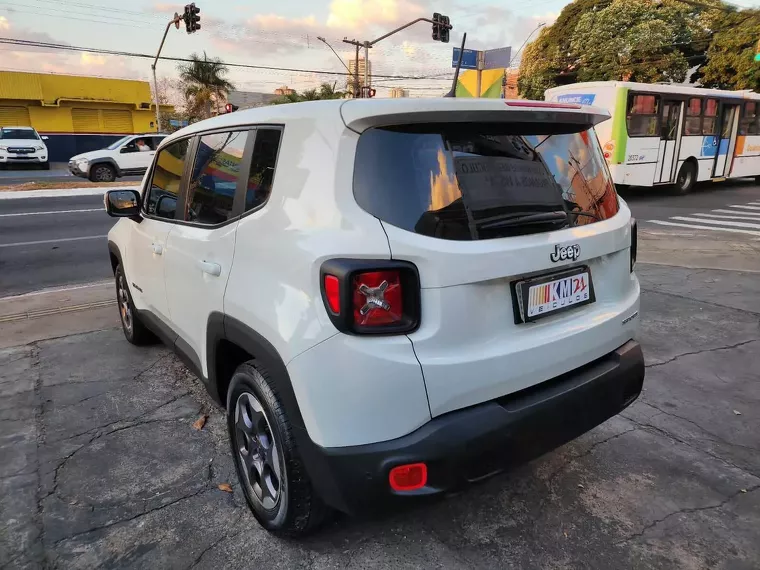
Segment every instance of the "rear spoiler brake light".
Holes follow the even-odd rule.
[[[536,101],[505,101],[506,105],[517,107],[531,107],[546,108],[569,109],[581,109],[582,105],[567,103],[560,103]]]

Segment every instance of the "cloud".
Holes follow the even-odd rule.
[[[80,64],[84,66],[104,66],[108,62],[108,58],[106,56],[93,54],[86,52],[82,52],[80,59]]]
[[[311,29],[317,28],[319,25],[316,19],[312,14],[304,18],[290,19],[274,14],[268,14],[264,15],[257,15],[247,21],[250,26],[256,28],[261,28],[265,30],[288,31]]]
[[[10,24],[7,18],[3,16],[0,16],[0,30],[9,30],[10,28]]]
[[[327,21],[328,27],[354,31],[373,27],[382,24],[396,24],[416,18],[426,13],[420,5],[410,2],[403,2],[399,0],[333,0],[330,5],[330,11]]]

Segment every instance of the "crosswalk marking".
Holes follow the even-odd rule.
[[[760,230],[760,223],[751,223],[734,221],[722,220],[705,219],[682,216],[675,216],[670,218],[672,220],[702,223],[724,226],[746,228],[751,228]]]
[[[760,222],[760,214],[752,216],[753,215],[746,215],[740,212],[740,215],[724,214],[701,213],[697,213],[689,214],[691,216],[695,216],[707,218],[730,219],[742,220],[749,221],[756,221]]]
[[[760,201],[756,201],[745,204],[732,204],[706,212],[698,212],[670,217],[666,220],[646,220],[647,223],[663,226],[694,229],[699,230],[739,233],[754,236],[760,236]]]
[[[745,230],[736,228],[714,227],[691,224],[672,222],[657,220],[646,220],[650,223],[665,226],[669,226],[702,230],[707,230],[729,232],[747,234],[760,237],[760,231]]]

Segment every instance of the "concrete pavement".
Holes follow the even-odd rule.
[[[75,177],[69,172],[67,163],[51,163],[50,170],[39,170],[30,168],[25,165],[14,165],[10,168],[0,170],[0,186],[26,183],[41,180],[48,182],[69,182],[83,179]],[[142,176],[129,176],[117,180],[134,182],[140,180]]]
[[[0,568],[258,568],[277,569],[380,568],[483,568],[760,568],[760,352],[760,281],[755,273],[682,267],[690,264],[674,241],[668,266],[640,263],[637,269],[642,285],[641,340],[648,363],[644,393],[631,408],[579,439],[531,463],[432,504],[370,521],[338,517],[320,533],[301,542],[275,539],[259,528],[245,505],[233,471],[223,413],[213,406],[194,377],[163,347],[137,349],[124,341],[114,306],[71,312],[55,331],[40,335],[41,323],[57,316],[35,317],[43,308],[106,300],[110,285],[24,296],[0,305],[0,315],[16,314],[15,346],[0,349],[0,510]],[[202,431],[191,426],[203,413],[210,416]],[[651,255],[650,240],[641,243],[641,258]],[[219,483],[231,483],[234,493],[219,491]],[[0,339],[10,332],[0,321]]]

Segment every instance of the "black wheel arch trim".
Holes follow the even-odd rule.
[[[222,402],[217,386],[216,369],[216,351],[220,340],[225,340],[239,346],[266,368],[275,391],[286,411],[303,464],[315,490],[325,503],[334,508],[345,511],[349,507],[344,503],[342,491],[337,488],[335,478],[329,475],[330,467],[322,448],[313,442],[307,433],[290,377],[285,363],[275,347],[264,337],[244,323],[231,316],[216,312],[211,314],[208,320],[207,339],[207,359],[209,378],[204,381],[211,396],[220,404],[226,406],[227,402]]]

